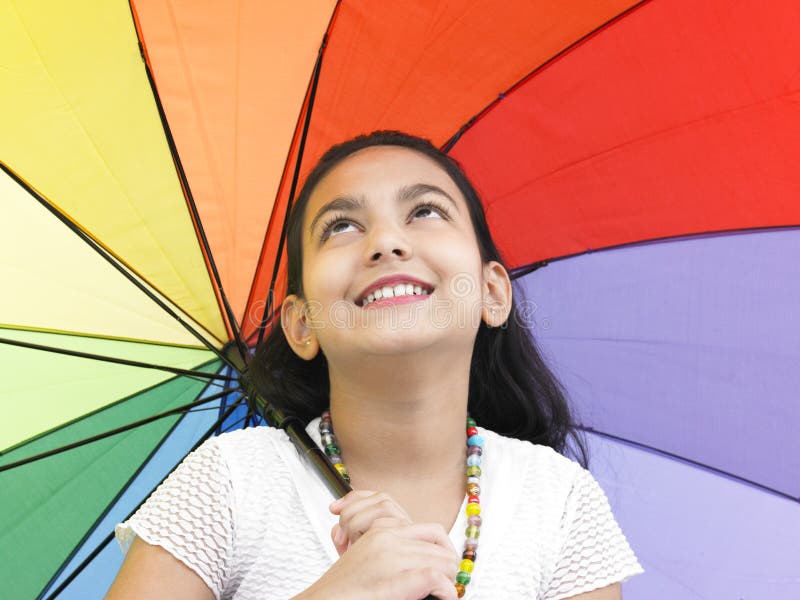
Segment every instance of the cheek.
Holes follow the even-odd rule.
[[[479,288],[482,271],[482,263],[477,249],[466,244],[448,246],[443,243],[438,252],[438,259],[450,278],[452,285],[457,285],[474,290]]]
[[[322,257],[318,257],[305,267],[303,275],[304,281],[304,288],[308,298],[313,298],[323,302],[329,302],[343,297],[347,289],[349,268],[343,257],[338,257],[333,253]]]

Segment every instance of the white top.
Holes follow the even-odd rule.
[[[177,467],[131,518],[114,529],[124,552],[137,535],[150,544],[160,545],[195,571],[219,599],[254,600],[288,599],[309,587],[339,558],[329,534],[338,518],[327,510],[333,496],[283,431],[265,426],[226,433],[206,441]],[[643,571],[612,513],[606,496],[590,472],[550,448],[513,439],[479,428],[485,442],[482,464],[481,499],[483,522],[474,571],[465,598],[472,600],[505,598],[558,600],[622,581]],[[466,518],[463,503],[449,537],[460,553],[465,539]],[[317,444],[321,444],[317,418],[306,428]]]

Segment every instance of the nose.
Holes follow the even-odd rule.
[[[406,260],[412,256],[411,246],[405,236],[396,227],[390,226],[374,228],[372,235],[368,237],[368,243],[365,257],[367,263],[375,263],[379,261],[384,260],[388,257],[396,257],[397,259]]]

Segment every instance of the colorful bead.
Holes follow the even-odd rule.
[[[470,538],[475,539],[479,538],[480,532],[479,528],[476,526],[468,526],[466,529],[465,533],[467,538]]]
[[[478,431],[477,427],[472,426],[474,427],[469,427],[466,432],[468,437],[479,434],[478,433]]]
[[[458,598],[462,598],[464,596],[465,592],[465,587],[464,585],[460,583],[456,583],[455,586]]]
[[[477,435],[473,435],[468,438],[467,443],[470,446],[478,446],[482,447],[484,443],[483,439],[480,435],[476,434]]]
[[[481,508],[479,504],[469,502],[466,507],[466,512],[468,516],[480,514]]]
[[[465,541],[465,548],[467,549],[476,550],[478,546],[478,539],[474,538],[470,538],[468,537]]]
[[[470,427],[477,426],[475,419],[471,418],[468,417],[466,421],[467,425],[467,427]]]
[[[477,455],[468,455],[467,460],[467,465],[470,466],[480,466],[481,464],[481,456]]]
[[[468,497],[468,503],[472,503],[479,504],[480,502],[480,500],[478,496],[476,495],[471,495],[469,496]]]
[[[467,479],[467,484],[479,484],[480,482],[480,478],[476,476],[469,476]]]
[[[480,527],[482,523],[482,517],[478,514],[474,514],[476,515],[470,515],[468,518],[468,525],[474,525],[472,526]]]
[[[483,451],[482,447],[478,446],[468,446],[467,451],[467,455],[476,455],[480,456],[482,455]]]
[[[456,576],[456,581],[466,586],[468,584],[469,584],[471,578],[470,574],[464,571],[459,571]]]
[[[480,493],[480,486],[476,483],[472,483],[467,485],[467,492],[468,496],[478,496]]]
[[[468,559],[473,561],[474,562],[477,554],[475,549],[468,549],[463,552],[462,557],[464,559]]]
[[[465,559],[461,561],[459,568],[460,570],[468,573],[472,573],[474,566],[474,561],[469,559]]]
[[[481,474],[481,470],[479,466],[468,466],[466,472],[468,477],[469,476],[474,476],[479,477]]]

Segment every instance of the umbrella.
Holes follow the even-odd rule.
[[[109,534],[189,451],[211,435],[258,422],[243,403],[235,360],[261,337],[285,285],[283,225],[299,182],[327,146],[367,130],[390,128],[425,135],[460,160],[484,198],[489,223],[527,305],[529,325],[575,403],[593,452],[592,466],[647,574],[626,584],[626,598],[795,597],[800,589],[794,558],[800,537],[798,411],[793,392],[800,386],[798,293],[800,110],[796,3],[641,1],[377,3],[356,0],[279,2],[12,2],[0,3],[0,165],[1,389],[0,465],[3,494],[0,515],[3,593],[9,597],[102,597],[123,558]]]

